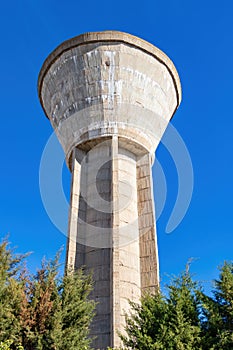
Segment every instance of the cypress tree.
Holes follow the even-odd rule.
[[[64,277],[60,288],[62,305],[62,311],[61,315],[62,321],[62,341],[60,349],[79,350],[85,350],[90,348],[90,340],[88,337],[90,323],[93,317],[95,305],[94,302],[88,299],[92,286],[91,277],[84,274],[82,270],[67,273]]]
[[[213,297],[206,296],[203,292],[202,294],[203,310],[203,320],[202,324],[203,332],[203,349],[214,350],[233,350],[233,263],[225,262],[223,266],[220,268],[220,272],[219,279],[214,281]]]
[[[3,345],[1,346],[7,346],[13,343],[17,345],[19,344],[20,321],[19,320],[20,310],[22,302],[22,291],[23,285],[20,279],[20,273],[23,269],[22,263],[26,255],[15,254],[13,249],[9,249],[9,244],[7,240],[4,240],[0,245],[0,341]]]
[[[54,259],[47,262],[44,260],[41,267],[35,275],[29,274],[26,269],[22,266],[22,262],[26,255],[17,255],[8,246],[8,242],[4,241],[0,246],[0,346],[4,349],[21,350],[23,345],[23,350],[60,350],[69,349],[86,350],[90,349],[89,328],[94,312],[95,304],[88,299],[90,291],[92,290],[92,280],[90,276],[86,276],[82,270],[67,273],[60,279],[58,275],[59,269],[59,252]]]
[[[132,310],[131,315],[126,316],[126,331],[127,335],[121,335],[121,339],[126,347],[143,350],[153,350],[157,349],[162,350],[202,350],[201,343],[200,304],[198,293],[199,287],[193,282],[188,270],[177,278],[173,280],[171,284],[168,288],[168,295],[166,296],[160,292],[154,295],[147,295],[142,298],[141,306],[131,302]]]

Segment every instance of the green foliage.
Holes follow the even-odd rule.
[[[131,303],[132,309],[131,315],[126,316],[126,335],[120,335],[125,348],[155,350],[153,349],[170,350],[189,350],[193,349],[212,350],[233,350],[233,263],[225,263],[220,269],[220,274],[219,279],[215,281],[215,287],[213,291],[213,297],[205,295],[195,282],[194,283],[188,270],[172,281],[168,289],[168,295],[166,296],[161,293],[153,295],[147,295],[142,298],[141,305]]]
[[[62,321],[62,328],[61,349],[78,350],[82,350],[89,349],[90,341],[87,336],[89,332],[89,326],[92,319],[95,305],[94,302],[87,300],[92,287],[92,285],[90,276],[85,276],[82,270],[80,270],[74,273],[69,272],[63,279],[60,289],[61,289],[61,305],[62,311],[61,315]]]
[[[23,300],[21,307],[20,318],[21,325],[20,338],[26,350],[31,349],[45,350],[48,349],[57,349],[59,344],[59,331],[61,331],[61,300],[58,290],[58,286],[59,282],[57,278],[58,270],[58,266],[59,255],[57,255],[53,261],[45,262],[43,260],[41,269],[38,270],[36,276],[30,276],[26,275],[23,279],[24,283]]]
[[[220,269],[220,273],[219,280],[215,280],[215,288],[213,291],[213,298],[207,296],[202,293],[203,311],[203,349],[214,350],[229,350],[233,349],[233,264],[225,262],[223,266]]]
[[[51,261],[43,261],[41,267],[34,276],[29,274],[22,264],[26,255],[17,255],[9,246],[6,240],[0,244],[0,350],[90,350],[89,328],[94,312],[95,304],[88,299],[92,286],[91,277],[85,275],[82,270],[66,273],[61,279],[58,275],[59,263],[59,254]],[[219,279],[215,281],[212,297],[206,295],[192,278],[188,269],[168,285],[166,294],[159,292],[153,295],[144,295],[140,305],[130,302],[132,311],[130,315],[126,315],[126,332],[121,337],[125,349],[160,350],[233,350],[233,263],[225,263],[220,269]]]
[[[0,350],[10,350],[10,346],[12,343],[12,341],[8,340],[4,342],[0,342]]]
[[[175,349],[182,350],[201,349],[200,342],[200,333],[201,331],[199,317],[199,302],[197,294],[197,286],[192,280],[190,274],[187,272],[174,280],[172,284],[168,287],[168,297],[165,297],[161,292],[154,295],[147,295],[142,298],[141,306],[131,303],[133,311],[131,315],[126,318],[126,328],[127,336],[121,336],[124,345],[130,348],[144,350],[164,349],[169,350]]]
[[[11,346],[13,342],[12,340],[7,340],[3,342],[0,342],[0,350],[11,350]],[[22,346],[20,345],[18,345],[16,349],[19,350],[24,350]]]
[[[0,346],[0,350],[6,350],[10,349],[15,350],[62,350],[66,349],[73,350],[86,350],[90,349],[89,326],[93,316],[95,306],[93,302],[88,299],[92,286],[92,282],[90,276],[86,276],[82,270],[65,274],[60,280],[58,276],[59,260],[59,254],[52,260],[47,262],[43,260],[41,268],[37,271],[36,275],[30,275],[22,265],[22,262],[25,256],[18,256],[8,247],[8,243],[5,240],[0,246]]]
[[[9,248],[7,240],[4,240],[0,246],[0,341],[9,343],[12,341],[17,341],[18,334],[20,329],[20,324],[19,319],[20,311],[22,300],[22,284],[19,275],[20,271],[23,271],[22,262],[26,255],[16,255],[13,250]]]

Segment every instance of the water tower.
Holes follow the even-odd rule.
[[[143,291],[154,291],[159,283],[159,274],[156,229],[152,181],[152,169],[154,154],[168,123],[178,107],[181,99],[181,88],[178,74],[173,64],[165,54],[153,45],[137,37],[117,31],[104,31],[84,34],[66,41],[56,48],[46,59],[40,72],[38,85],[39,97],[43,108],[52,125],[65,152],[67,164],[72,174],[67,251],[67,267],[76,269],[84,265],[87,272],[93,272],[94,288],[91,296],[97,303],[97,312],[91,327],[91,336],[97,336],[92,345],[96,349],[105,349],[109,346],[117,347],[121,344],[117,331],[124,331],[124,313],[129,310],[128,299],[138,301]]]

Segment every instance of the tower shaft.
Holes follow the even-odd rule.
[[[73,173],[70,212],[69,235],[67,250],[67,266],[74,268],[85,266],[88,273],[92,273],[95,282],[91,297],[98,303],[95,317],[91,330],[91,335],[97,336],[92,345],[97,349],[105,349],[110,345],[116,347],[121,345],[117,331],[124,332],[124,314],[129,311],[128,299],[139,303],[142,290],[154,290],[158,285],[158,261],[153,200],[151,169],[151,158],[149,154],[140,154],[137,149],[133,147],[133,142],[127,150],[127,144],[118,140],[118,135],[113,135],[110,139],[100,140],[93,148],[80,151],[77,147],[73,152]]]

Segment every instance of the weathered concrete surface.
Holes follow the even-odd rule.
[[[67,267],[76,268],[85,265],[87,271],[93,273],[95,284],[91,297],[98,301],[97,312],[91,328],[91,335],[98,337],[92,342],[95,349],[105,349],[109,346],[116,347],[120,346],[120,341],[117,331],[124,332],[124,313],[129,310],[128,298],[138,302],[143,291],[154,291],[159,283],[159,270],[151,169],[155,150],[170,119],[179,105],[181,97],[181,89],[178,75],[173,64],[163,52],[145,41],[125,33],[108,31],[99,33],[88,33],[64,42],[47,58],[41,70],[39,78],[39,94],[42,105],[65,151],[68,166],[72,172],[72,183],[70,205],[69,232],[67,247]]]
[[[74,146],[88,140],[116,133],[120,136],[135,140],[153,154],[167,124],[180,102],[180,85],[177,73],[172,63],[165,54],[145,41],[127,34],[116,32],[104,32],[102,33],[89,33],[64,43],[48,57],[43,66],[39,78],[39,93],[42,105],[56,131],[68,158]]]

